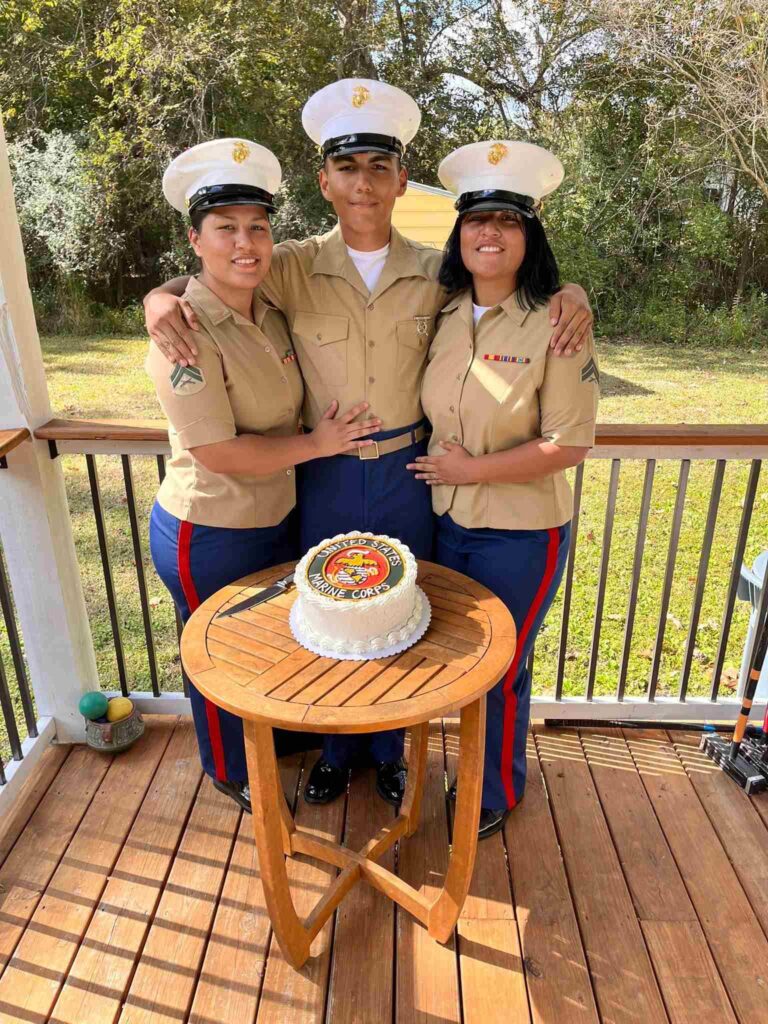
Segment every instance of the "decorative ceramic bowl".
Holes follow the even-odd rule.
[[[100,722],[86,719],[86,743],[91,747],[109,753],[116,753],[124,750],[131,746],[144,732],[145,726],[140,712],[135,706],[130,715],[116,723]]]

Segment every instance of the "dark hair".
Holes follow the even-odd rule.
[[[543,228],[537,216],[530,218],[520,216],[525,239],[525,255],[517,273],[517,300],[522,309],[532,310],[545,304],[552,295],[560,289],[560,277],[557,263]],[[445,246],[439,273],[439,282],[450,294],[463,290],[472,285],[472,277],[462,261],[460,238],[462,224],[466,214],[458,217]]]
[[[202,224],[205,218],[214,208],[198,208],[190,213],[190,222],[193,229],[199,234],[201,229]]]

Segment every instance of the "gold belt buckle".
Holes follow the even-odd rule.
[[[372,445],[360,446],[358,449],[358,456],[361,461],[370,461],[379,459],[380,456],[378,443],[374,440]],[[366,452],[372,452],[372,454],[363,454]]]

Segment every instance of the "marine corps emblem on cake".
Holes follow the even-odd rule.
[[[404,572],[404,562],[401,554],[394,546],[377,539],[361,543],[348,540],[329,544],[316,553],[309,567],[307,575],[310,585],[320,593],[340,600],[373,597],[391,590],[401,582]]]

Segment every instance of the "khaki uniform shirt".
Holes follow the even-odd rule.
[[[313,429],[333,399],[338,400],[340,412],[363,400],[371,403],[367,414],[382,418],[382,431],[405,427],[421,419],[420,386],[436,316],[448,296],[436,281],[442,253],[407,239],[392,228],[388,257],[374,291],[370,294],[350,256],[338,225],[330,233],[300,242],[286,241],[275,246],[270,272],[261,287],[262,293],[286,315],[305,382],[304,425]]]
[[[503,451],[542,437],[562,446],[593,446],[599,391],[599,376],[592,338],[575,357],[555,357],[549,347],[551,331],[547,306],[528,312],[518,306],[515,294],[486,313],[474,328],[471,289],[453,298],[443,310],[423,382],[422,401],[433,428],[429,454],[444,454],[440,440],[459,442],[474,456]],[[486,483],[458,486],[438,485],[431,487],[435,512],[440,515],[448,511],[456,523],[467,528],[546,529],[560,526],[572,518],[572,493],[563,471],[525,483]]]
[[[279,524],[295,505],[295,473],[291,468],[266,476],[225,475],[208,471],[189,450],[199,446],[229,440],[241,434],[286,436],[297,433],[304,388],[283,314],[255,295],[253,306],[255,324],[233,311],[197,279],[191,278],[184,296],[194,308],[202,328],[196,338],[199,350],[197,367],[186,368],[169,364],[156,345],[150,345],[145,367],[155,383],[158,398],[169,423],[169,437],[172,453],[157,499],[163,508],[177,518],[201,525],[235,528],[269,527]]]

